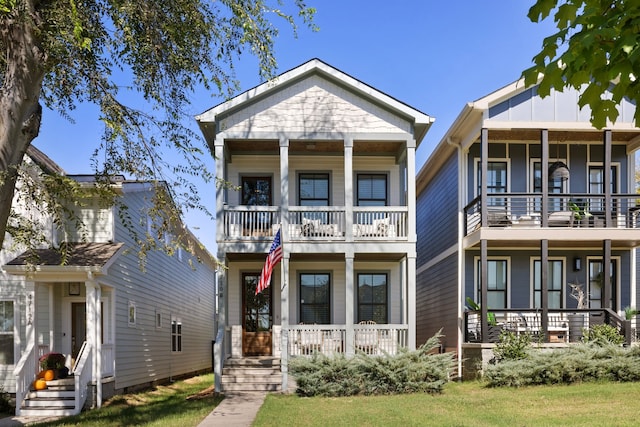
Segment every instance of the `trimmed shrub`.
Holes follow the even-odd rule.
[[[609,345],[587,343],[573,345],[563,349],[531,351],[528,358],[517,360],[506,360],[494,365],[490,365],[485,369],[484,377],[489,387],[506,386],[516,386],[555,384],[570,384],[578,382],[610,380],[608,381],[640,381],[640,347],[624,348],[618,345],[608,344]]]
[[[292,359],[289,366],[291,374],[295,377],[297,384],[297,393],[302,396],[318,396],[335,397],[339,396],[396,394],[420,392],[435,393],[441,392],[444,385],[448,382],[455,367],[455,359],[452,353],[439,353],[435,350],[440,347],[441,334],[437,334],[415,351],[401,349],[397,355],[370,356],[360,352],[350,359],[342,355],[328,356],[316,354],[309,358],[301,357]]]
[[[515,334],[514,332],[506,330],[501,330],[499,341],[496,345],[493,351],[494,355],[494,361],[499,362],[507,360],[519,360],[528,357],[531,346],[531,336],[528,334]]]
[[[590,342],[599,345],[606,345],[611,344],[620,345],[624,343],[625,339],[619,332],[617,328],[607,324],[601,324],[599,325],[594,325],[589,328],[585,328],[583,331],[582,341],[586,343]]]

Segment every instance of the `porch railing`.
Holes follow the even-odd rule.
[[[404,206],[353,207],[353,218],[347,218],[344,206],[314,207],[304,206],[290,206],[288,214],[289,230],[289,240],[346,240],[350,228],[354,241],[379,240],[405,240],[408,236],[408,208]],[[232,240],[272,239],[280,226],[281,216],[279,208],[271,206],[225,206],[223,218],[225,234],[225,238]]]
[[[624,320],[610,309],[557,309],[548,311],[546,320],[547,330],[543,331],[542,311],[534,309],[491,309],[488,314],[487,329],[488,344],[498,342],[502,330],[510,331],[516,334],[530,334],[535,341],[551,343],[561,343],[580,342],[582,338],[584,329],[597,324],[608,324],[616,328],[629,345],[632,341],[631,322]],[[465,343],[482,343],[482,324],[480,311],[466,311],[464,315],[464,323]]]
[[[290,325],[288,332],[288,350],[290,356],[307,356],[317,353],[328,355],[347,353],[347,340],[346,325]],[[372,355],[397,354],[399,349],[407,346],[408,332],[407,325],[388,324],[360,325],[362,324],[353,325],[353,340],[350,347],[357,351]]]
[[[608,210],[611,218],[608,228],[640,228],[640,197],[636,194],[614,194],[608,204],[604,195],[598,194],[570,193],[572,194],[550,194],[548,198],[547,211],[548,227],[606,227],[605,219]],[[540,227],[542,223],[541,217],[542,195],[538,193],[502,193],[489,195],[485,204],[478,196],[464,208],[467,234],[480,227],[482,210],[486,210],[487,216],[487,225],[491,227]]]

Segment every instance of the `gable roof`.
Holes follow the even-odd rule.
[[[578,103],[579,92],[571,88],[562,91],[552,90],[548,97],[543,98],[537,93],[538,85],[526,86],[522,78],[472,102],[466,104],[426,161],[417,176],[417,193],[436,174],[444,161],[458,148],[465,150],[478,140],[482,128],[498,131],[504,140],[539,140],[539,129],[547,129],[551,132],[566,132],[581,141],[594,140],[601,140],[602,131],[594,128],[590,121],[590,110],[586,107],[580,110]],[[633,114],[630,110],[636,107],[627,100],[623,100],[620,106],[620,116],[616,124],[606,128],[613,130],[614,141],[625,143],[633,150],[640,147],[640,129],[633,124]]]
[[[52,248],[44,249],[35,249],[26,251],[4,265],[3,269],[10,274],[21,275],[40,273],[66,273],[81,272],[103,273],[114,261],[124,243],[68,243],[64,257],[61,250]]]
[[[50,158],[32,144],[30,144],[26,151],[26,155],[41,169],[47,174],[51,175],[52,174],[65,175],[65,171],[56,163]]]
[[[381,106],[413,124],[416,143],[419,144],[435,119],[420,111],[327,64],[319,59],[314,58],[299,66],[285,72],[271,80],[261,84],[240,94],[225,102],[219,104],[195,117],[207,141],[211,146],[218,130],[217,124],[222,116],[228,115],[250,103],[266,97],[282,88],[314,75],[317,75],[342,87],[374,104]]]

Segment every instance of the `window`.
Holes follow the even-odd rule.
[[[242,177],[242,205],[259,206],[269,206],[272,204],[271,183],[271,177]]]
[[[15,323],[14,312],[14,305],[13,301],[8,301],[0,301],[0,365],[11,365],[15,363],[14,354],[14,334],[15,332],[14,327]]]
[[[603,263],[601,259],[592,259],[588,261],[589,267],[589,284],[587,289],[589,300],[589,308],[602,308],[604,293],[602,288],[603,282]],[[611,307],[613,310],[617,310],[617,295],[616,260],[612,258],[610,270],[611,296]]]
[[[357,174],[357,200],[358,206],[385,206],[388,204],[387,195],[387,176],[384,174]]]
[[[555,309],[563,308],[564,302],[563,304],[562,292],[564,280],[564,273],[563,260],[548,260],[548,308]],[[539,260],[534,260],[533,279],[533,308],[541,308],[541,261]]]
[[[182,328],[181,319],[172,317],[171,324],[171,332],[172,352],[182,352]]]
[[[156,328],[160,329],[161,327],[162,329],[162,313],[158,310],[156,308],[155,316],[155,318]]]
[[[564,180],[559,178],[553,178],[549,177],[548,184],[548,190],[549,194],[561,194],[566,193],[568,180]],[[533,164],[533,187],[532,191],[535,193],[542,193],[542,181],[541,162],[536,160]],[[552,196],[549,201],[549,212],[568,210],[568,207],[563,205],[563,199]],[[541,209],[539,202],[536,202],[535,211],[539,212]],[[563,158],[558,160],[567,163]]]
[[[491,259],[487,261],[488,273],[487,299],[488,303],[488,308],[499,309],[503,309],[508,308],[507,303],[507,259]],[[481,301],[481,263],[478,258],[477,271],[477,293],[478,297],[477,301]]]
[[[367,321],[373,321],[380,324],[387,324],[387,317],[388,310],[387,303],[387,273],[360,273],[357,275],[358,285],[358,322]]]
[[[304,173],[299,175],[299,202],[300,206],[330,206],[329,191],[329,174],[325,173]]]
[[[603,165],[598,166],[589,166],[589,194],[604,194],[604,182]],[[604,212],[604,199],[591,199],[589,205],[589,212]],[[611,171],[611,193],[617,193],[617,166],[612,164]]]
[[[136,319],[137,315],[136,310],[136,306],[135,302],[131,301],[129,301],[128,310],[128,325],[131,326],[135,326],[136,324]]]
[[[499,194],[508,192],[508,166],[507,161],[488,161],[488,170],[486,186],[489,195],[495,194]],[[481,194],[482,183],[481,176],[482,171],[481,170],[480,160],[478,159],[476,164],[477,168],[477,188],[476,186],[477,196]],[[506,207],[506,199],[502,198],[491,197],[486,206],[493,206]]]
[[[307,324],[330,324],[330,275],[327,273],[304,273],[300,275],[300,322]]]

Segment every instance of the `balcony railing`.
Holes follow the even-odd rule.
[[[316,353],[327,355],[339,354],[347,351],[346,325],[290,325],[288,334],[289,356],[307,356]],[[370,355],[397,354],[399,348],[407,347],[408,329],[407,325],[383,324],[359,324],[354,326],[353,342],[351,347],[356,351],[360,351]]]
[[[516,334],[529,334],[534,342],[561,343],[580,342],[585,328],[598,324],[608,324],[614,326],[625,339],[626,343],[630,344],[636,341],[635,322],[625,321],[614,312],[607,309],[566,309],[548,310],[547,317],[547,330],[545,335],[543,330],[542,313],[541,309],[520,309],[516,310],[492,309],[488,312],[487,327],[487,343],[498,343],[500,335],[503,330],[510,331]],[[482,343],[481,322],[480,311],[466,311],[464,316],[465,343]]]
[[[548,227],[607,227],[605,219],[608,211],[611,218],[608,228],[640,228],[640,197],[636,194],[616,194],[612,196],[608,204],[604,195],[582,194],[549,194],[547,206]],[[466,206],[464,210],[466,221],[466,235],[480,228],[482,211],[486,210],[488,227],[541,227],[542,195],[538,193],[503,193],[489,195],[485,204],[479,196]]]
[[[346,209],[340,206],[326,207],[313,207],[291,206],[288,213],[289,231],[288,235],[290,240],[294,241],[317,240],[329,240],[346,241],[348,237],[347,230],[352,230],[351,235],[354,241],[380,240],[406,240],[408,236],[408,208],[404,206],[380,207],[354,207],[352,219],[347,218]],[[225,239],[230,240],[270,239],[274,237],[281,224],[281,214],[279,208],[270,206],[225,206],[223,220],[224,225]]]

